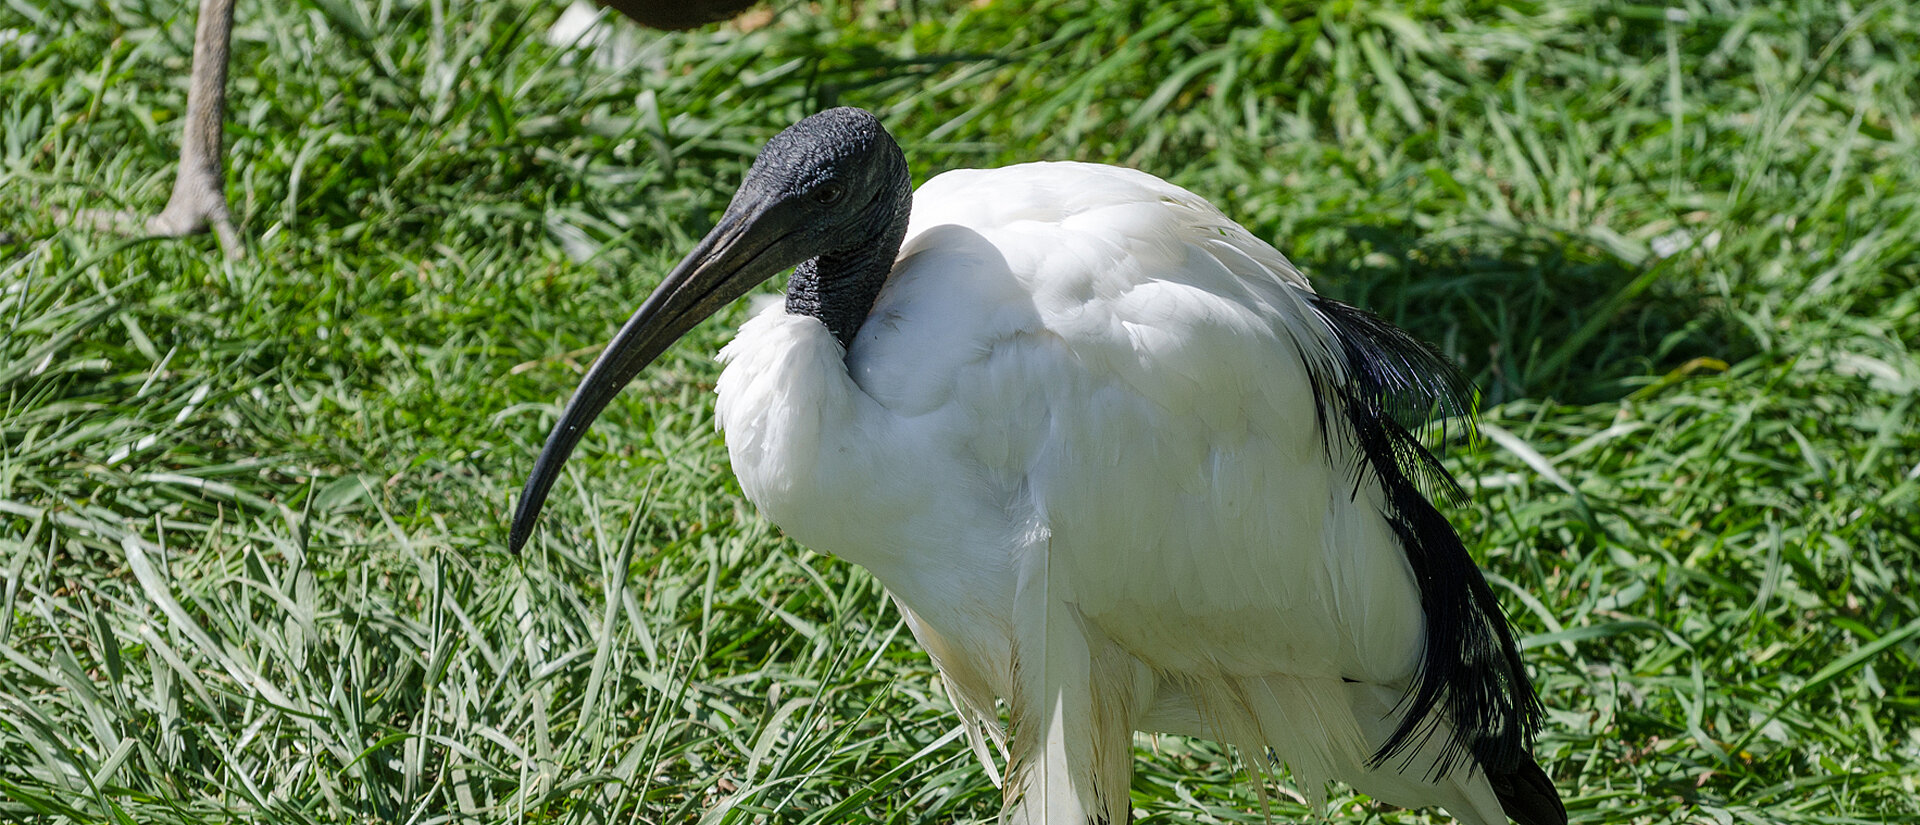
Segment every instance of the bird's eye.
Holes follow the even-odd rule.
[[[842,200],[845,194],[845,187],[839,184],[830,182],[822,185],[813,190],[811,197],[817,202],[823,205],[832,205]]]

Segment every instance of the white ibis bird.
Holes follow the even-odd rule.
[[[794,266],[783,309],[753,316],[723,352],[717,416],[744,493],[794,539],[866,567],[885,585],[940,672],[982,755],[989,737],[1008,749],[1004,821],[1025,825],[1127,822],[1134,730],[1189,734],[1235,744],[1250,761],[1284,760],[1303,790],[1324,806],[1324,782],[1335,778],[1392,805],[1443,807],[1463,823],[1566,823],[1565,807],[1529,751],[1542,714],[1496,599],[1454,530],[1420,489],[1458,489],[1413,434],[1433,411],[1468,412],[1461,378],[1437,353],[1369,313],[1319,296],[1289,260],[1194,194],[1138,171],[1071,162],[943,173],[913,193],[903,152],[871,113],[840,107],[803,119],[767,143],[717,226],[672,270],[600,355],[555,425],[519,499],[509,543],[520,549],[559,470],[587,427],[629,380],[696,324],[764,280]],[[1000,732],[996,699],[1006,702],[1010,738]]]

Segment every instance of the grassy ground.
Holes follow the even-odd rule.
[[[740,312],[703,327],[626,393],[588,436],[525,558],[504,555],[505,513],[537,445],[595,350],[722,207],[758,144],[801,114],[840,102],[881,112],[922,179],[947,168],[1069,157],[1136,165],[1202,193],[1295,256],[1329,293],[1373,308],[1455,353],[1483,389],[1488,438],[1447,448],[1474,499],[1454,514],[1523,633],[1551,721],[1539,748],[1577,823],[1920,822],[1920,136],[1920,11],[1906,3],[1621,2],[1237,4],[1182,11],[1165,2],[781,5],[766,26],[652,37],[616,67],[542,43],[553,3],[240,2],[230,126],[230,189],[248,257],[225,262],[210,238],[152,242],[62,226],[61,209],[158,210],[168,189],[192,25],[182,0],[9,0],[0,6],[0,743],[0,820],[62,822],[965,822],[992,818],[998,796],[967,752],[929,666],[879,588],[860,570],[795,546],[742,503],[711,425],[712,353]],[[1165,737],[1146,741],[1132,793],[1142,822],[1261,822],[1257,795],[1221,747]],[[1341,821],[1440,819],[1334,795]],[[1314,815],[1280,795],[1276,819]]]

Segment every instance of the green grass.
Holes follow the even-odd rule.
[[[648,36],[634,66],[610,69],[540,42],[557,3],[240,2],[229,132],[231,198],[248,246],[244,261],[224,261],[212,240],[146,241],[61,225],[63,209],[158,210],[169,187],[192,26],[190,2],[9,0],[0,15],[0,820],[47,822],[967,822],[992,818],[999,798],[965,748],[929,663],[865,572],[793,545],[741,500],[711,421],[712,354],[740,312],[702,327],[624,394],[585,439],[526,557],[505,556],[505,513],[554,415],[601,343],[717,214],[760,143],[803,113],[844,102],[880,112],[922,179],[948,168],[1067,158],[1133,164],[1202,193],[1295,257],[1328,293],[1372,308],[1457,355],[1483,391],[1488,438],[1446,450],[1474,497],[1454,514],[1524,637],[1551,720],[1538,748],[1578,823],[1920,822],[1920,12],[1907,3],[1491,3],[1480,0],[1184,7],[1166,2],[782,5],[767,27]],[[1263,821],[1257,793],[1224,748],[1166,737],[1145,744],[1132,794],[1142,823]],[[1340,820],[1438,821],[1335,794]],[[1275,797],[1276,819],[1312,819],[1296,801]]]

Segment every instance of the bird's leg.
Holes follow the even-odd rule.
[[[171,197],[162,212],[147,221],[147,230],[153,234],[174,237],[202,232],[211,226],[227,255],[237,257],[241,249],[225,196],[222,167],[224,108],[235,0],[202,0],[197,22],[180,158]]]
[[[67,215],[77,222],[111,231],[178,237],[203,232],[211,226],[228,257],[240,257],[241,248],[224,193],[222,136],[234,0],[202,0],[197,22],[186,112],[183,122],[180,158],[169,202],[160,213],[144,220],[125,212],[109,210],[79,210]]]
[[[1123,825],[1130,820],[1130,783],[1134,721],[1141,703],[1151,697],[1151,677],[1146,668],[1088,625],[1075,608],[1047,591],[1044,573],[1023,577],[1015,606],[1014,697],[1009,701],[1013,741],[1002,821],[1007,825]]]

